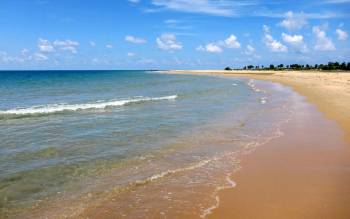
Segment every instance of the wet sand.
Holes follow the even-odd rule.
[[[252,71],[237,72],[215,71],[205,71],[185,72],[181,71],[177,73],[229,75],[277,82],[291,87],[296,91],[307,98],[308,103],[302,104],[292,120],[283,128],[284,136],[276,139],[260,147],[252,153],[242,158],[242,170],[234,174],[232,178],[238,184],[234,189],[224,190],[219,193],[220,201],[219,207],[208,218],[345,218],[349,218],[350,210],[348,206],[350,202],[350,103],[350,74],[344,73],[296,72],[265,72],[258,74]]]
[[[252,153],[242,158],[242,170],[233,175],[233,179],[237,184],[236,188],[220,192],[220,205],[209,218],[306,218],[349,218],[350,212],[349,204],[350,200],[350,145],[342,137],[344,133],[335,122],[324,119],[321,113],[311,109],[300,110],[286,126],[283,130],[285,135],[262,146]]]

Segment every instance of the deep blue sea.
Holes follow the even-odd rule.
[[[233,187],[234,183],[230,178],[230,174],[239,169],[239,155],[250,151],[259,145],[279,135],[279,125],[286,120],[291,109],[286,100],[292,98],[293,94],[290,90],[264,82],[257,82],[250,80],[208,76],[178,75],[162,74],[158,72],[145,71],[2,71],[0,76],[0,215],[8,217],[28,215],[57,218],[63,215],[74,217],[85,214],[87,209],[102,207],[107,212],[116,218],[123,216],[138,218],[149,214],[186,216],[182,212],[205,216],[216,206],[215,193],[222,188]]]

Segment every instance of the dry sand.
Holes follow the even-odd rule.
[[[303,103],[291,121],[284,129],[285,136],[278,138],[259,148],[255,152],[244,157],[242,163],[242,170],[232,176],[237,183],[236,188],[220,192],[220,206],[208,218],[219,218],[258,219],[289,218],[350,218],[350,133],[350,73],[329,73],[316,71],[304,72],[290,71],[286,72],[270,71],[209,71],[172,71],[167,73],[190,74],[206,74],[225,75],[273,81],[292,87],[296,91],[307,98],[310,103]]]

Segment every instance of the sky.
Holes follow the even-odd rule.
[[[326,63],[330,61],[350,62],[350,24],[350,0],[272,0],[268,1],[256,0],[126,0],[0,0],[0,70],[35,69],[43,70],[86,69],[222,69],[227,66],[238,68],[247,65],[291,64],[295,63],[304,64]]]

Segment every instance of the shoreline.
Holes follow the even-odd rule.
[[[350,72],[331,72],[309,71],[262,71],[238,70],[227,71],[223,70],[170,70],[168,71],[161,71],[162,73],[175,74],[207,75],[221,76],[247,78],[267,81],[279,83],[283,85],[288,86],[301,95],[307,98],[307,101],[317,106],[317,107],[328,119],[335,120],[342,128],[346,133],[345,137],[350,143]]]
[[[242,158],[242,170],[232,175],[232,180],[237,183],[236,187],[219,192],[220,205],[207,218],[222,218],[346,218],[350,213],[346,203],[350,202],[350,146],[350,114],[345,112],[350,112],[350,74],[346,73],[296,72],[266,72],[262,74],[250,71],[196,71],[171,71],[164,73],[207,75],[239,77],[275,82],[291,88],[306,99],[304,106],[305,112],[301,111],[295,115],[293,120],[284,127],[283,131],[286,135],[275,139]]]

